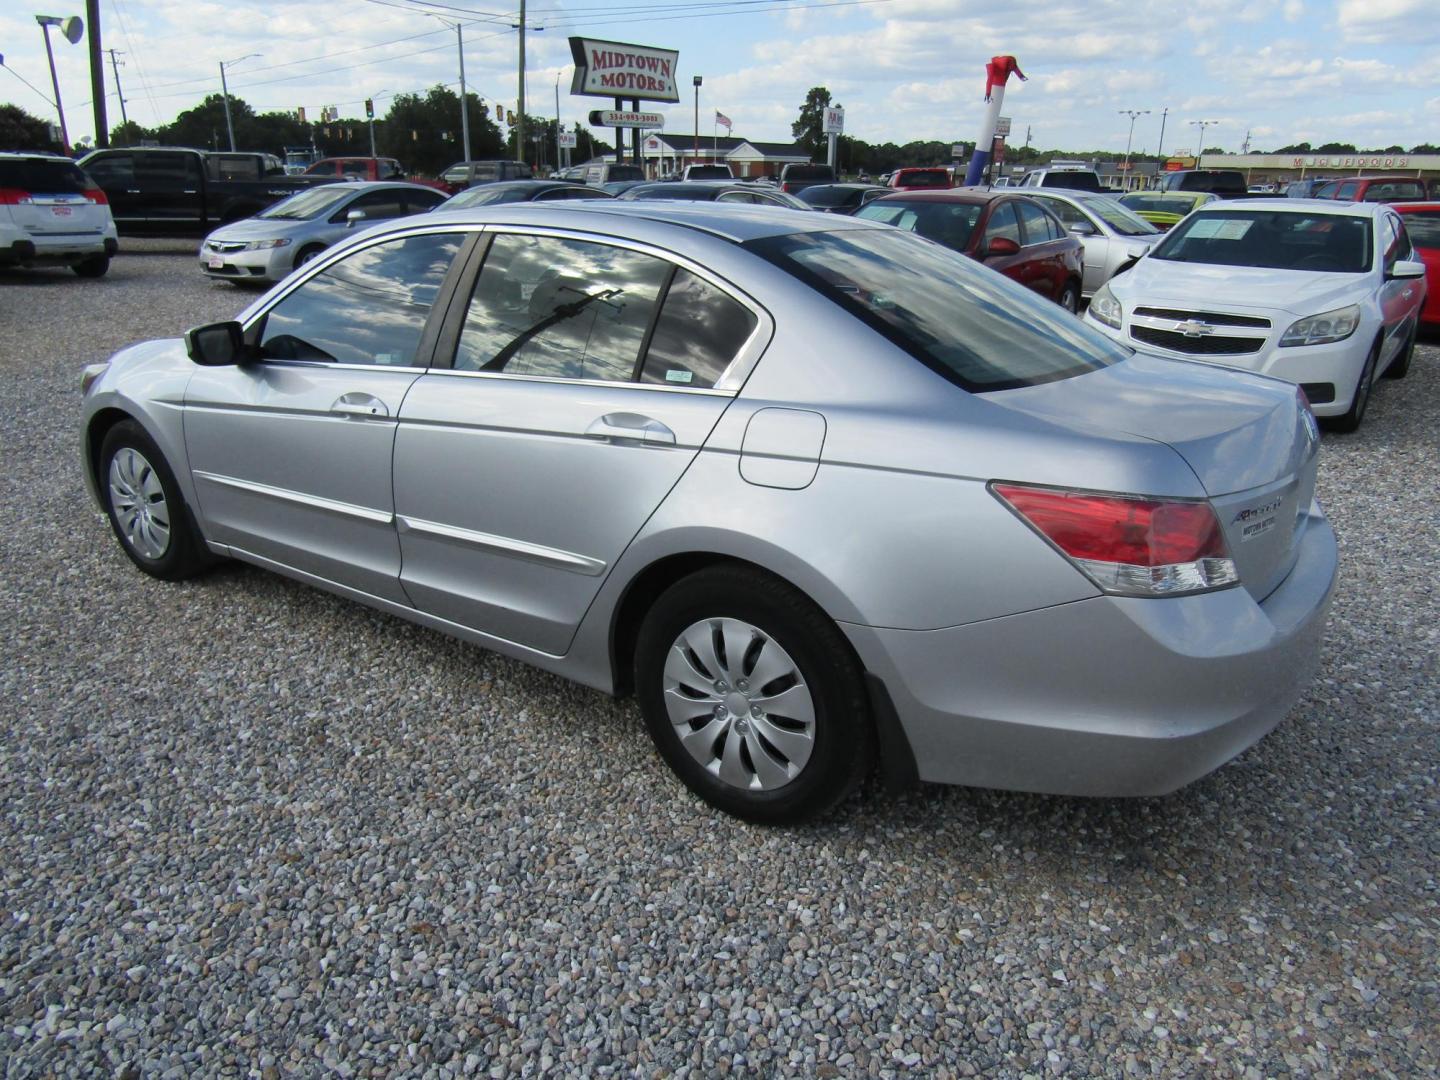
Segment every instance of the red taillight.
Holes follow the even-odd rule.
[[[1205,502],[1152,499],[996,483],[992,489],[1030,525],[1087,573],[1105,591],[1130,595],[1155,596],[1210,589],[1239,581],[1214,510]]]
[[[84,189],[82,193],[86,199],[95,204],[100,205],[108,205],[108,198],[104,190],[97,186]]]
[[[0,188],[0,205],[19,205],[31,202],[31,193],[22,189],[6,188]]]

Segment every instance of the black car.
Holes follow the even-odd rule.
[[[600,189],[562,180],[518,180],[479,185],[456,194],[439,206],[436,210],[448,210],[489,205],[534,201],[545,201],[613,199],[613,195]]]
[[[731,181],[661,181],[634,185],[618,197],[623,200],[655,199],[701,201],[777,206],[810,211],[810,206],[799,199],[771,187],[764,187],[751,183]]]
[[[836,183],[839,179],[833,167],[827,164],[805,163],[792,163],[785,166],[780,177],[780,187],[786,193],[797,194],[808,187],[816,185],[828,185]]]
[[[806,187],[796,196],[814,209],[824,212],[848,215],[852,215],[875,198],[894,193],[892,188],[862,183],[847,183],[843,184],[819,184]]]

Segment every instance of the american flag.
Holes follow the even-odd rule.
[[[717,110],[715,116],[715,123],[726,128],[728,133],[732,128],[732,120]]]

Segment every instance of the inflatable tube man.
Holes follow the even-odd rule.
[[[1002,107],[1005,89],[1009,77],[1012,73],[1024,82],[1027,78],[1020,69],[1014,56],[993,56],[986,66],[987,75],[985,98],[987,105],[981,132],[966,173],[965,186],[972,186],[980,183],[990,160],[996,126]]]

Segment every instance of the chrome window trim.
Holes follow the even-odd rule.
[[[193,470],[194,476],[214,483],[255,494],[379,524],[391,524],[396,518],[391,511],[383,511],[273,486],[200,470]]]
[[[715,393],[733,396],[739,391],[764,352],[774,332],[774,322],[767,309],[742,289],[686,256],[640,240],[564,227],[528,225],[506,225],[491,223],[484,226],[484,231],[494,234],[532,235],[606,244],[654,257],[686,270],[705,281],[751,312],[757,318],[755,327],[711,388],[692,388],[672,387],[635,381],[604,381],[499,373],[462,372],[451,368],[431,368],[430,374],[483,375],[505,379],[559,382],[568,384],[621,386],[636,389],[694,393]]]
[[[605,561],[556,548],[455,526],[396,514],[395,521],[401,532],[412,531],[457,541],[497,554],[539,563],[586,576],[596,577],[602,574],[608,565]]]

